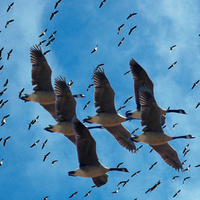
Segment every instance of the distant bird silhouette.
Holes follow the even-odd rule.
[[[7,142],[10,138],[12,136],[8,136],[8,137],[4,139],[3,147],[4,146],[5,146]]]
[[[91,189],[90,191],[86,193],[84,197],[90,196],[88,195],[91,193]]]
[[[30,130],[31,126],[35,124],[38,120],[39,116],[36,117],[36,118],[32,120],[29,124],[28,130]]]
[[[4,165],[3,164],[4,159],[3,158],[0,162],[0,166]]]
[[[180,176],[175,176],[172,178],[172,182],[177,178]]]
[[[41,149],[43,149],[45,147],[48,140],[47,138],[43,144]]]
[[[190,151],[190,149],[189,149],[186,151],[185,152],[183,156],[184,158]]]
[[[4,90],[0,92],[0,96],[2,96],[5,92],[7,89],[6,87]]]
[[[139,171],[135,172],[135,173],[130,176],[133,177],[141,172],[142,171]]]
[[[69,88],[72,86],[73,82],[71,79],[67,84]]]
[[[46,196],[46,198],[45,196],[43,200],[47,200],[49,196]]]
[[[96,45],[96,46],[91,52],[91,54],[97,51],[98,45]]]
[[[51,14],[50,19],[51,21],[53,18],[56,14],[57,12],[58,14],[58,10],[57,10]]]
[[[189,142],[184,149],[183,151],[183,155],[188,148],[189,146]]]
[[[138,130],[140,129],[138,128],[134,129],[131,133],[131,136],[133,134]]]
[[[1,108],[10,100],[5,100],[5,101],[1,103],[0,108]]]
[[[1,126],[2,126],[6,123],[6,119],[11,115],[7,114],[9,115],[4,116],[1,122]]]
[[[106,0],[103,0],[100,5],[99,8],[100,8],[105,4]]]
[[[153,163],[149,169],[150,170],[158,163],[156,162],[154,163]]]
[[[55,5],[54,8],[55,10],[59,4],[61,1],[62,0],[58,0]]]
[[[44,36],[45,34],[46,36],[47,29],[44,29],[46,30],[42,32],[39,36],[40,37]]]
[[[78,192],[78,191],[74,192],[69,198],[71,198],[75,196]]]
[[[128,71],[123,74],[125,75],[131,72],[131,70],[128,70]]]
[[[195,108],[198,108],[200,104],[200,103],[199,101]]]
[[[7,58],[8,61],[10,57],[13,50],[12,48],[8,53]]]
[[[95,69],[96,70],[100,67],[104,65],[102,62],[100,65],[99,63]]]
[[[50,153],[49,151],[48,153],[44,155],[43,162],[46,160]]]
[[[8,84],[8,79],[7,79],[3,86],[4,87],[6,87]]]
[[[52,44],[52,43],[55,39],[55,37],[51,39],[51,41],[50,39],[46,45],[47,46],[51,44]]]
[[[7,21],[5,27],[6,29],[7,27],[10,23],[14,21],[14,19]]]
[[[123,24],[118,27],[118,31],[117,34],[119,34],[122,29],[122,27],[125,25]]]
[[[177,61],[176,61],[167,69],[170,69],[175,66],[176,63],[177,65]]]
[[[185,177],[182,183],[183,184],[184,184],[186,180],[190,178],[191,177]]]
[[[185,164],[187,160],[185,160],[180,164],[184,165]]]
[[[195,89],[193,88],[196,87],[200,80],[197,80],[193,85],[191,89]]]
[[[178,124],[179,123],[175,123],[172,127],[173,130]]]
[[[125,181],[120,181],[117,186],[122,185],[120,184],[124,184],[121,186],[123,187],[131,180],[129,179]]]
[[[45,44],[46,40],[41,41],[38,45],[39,46],[41,46],[44,42]]]
[[[132,99],[133,96],[131,96],[125,100],[124,104],[125,104]]]
[[[0,68],[0,72],[1,72],[4,66],[3,64]]]
[[[112,192],[112,194],[115,194],[119,192],[120,188],[118,188],[118,189]]]
[[[38,140],[29,147],[32,148],[38,144],[40,140]]]
[[[48,53],[52,50],[48,50],[44,52],[43,55],[49,54]]]
[[[170,54],[171,52],[171,51],[178,45],[174,45],[170,47]]]
[[[76,136],[76,144],[79,163],[79,167],[77,170],[68,172],[69,176],[76,176],[92,178],[93,181],[96,186],[99,187],[105,184],[106,184],[108,177],[107,172],[112,171],[118,171],[127,172],[129,171],[125,168],[108,168],[103,166],[98,160],[97,154],[96,151],[96,143],[89,131],[75,116],[72,121],[74,132]]]
[[[90,84],[87,89],[86,91],[88,91],[93,85],[94,87],[94,84]]]
[[[137,148],[135,148],[137,149],[133,152],[136,153],[144,146],[142,145]]]
[[[13,2],[8,6],[7,11],[8,13],[9,11],[12,7],[14,4],[14,2]]]
[[[129,36],[136,27],[137,29],[137,26],[135,26],[131,28],[128,34]]]
[[[118,164],[117,167],[118,168],[124,163],[122,162]]]
[[[84,110],[88,107],[91,101],[88,101],[85,105],[83,109]]]
[[[55,35],[57,32],[57,30],[55,31],[50,35],[48,39],[52,39],[50,38],[55,37]]]
[[[57,161],[58,163],[58,160],[53,160],[51,164],[52,168],[53,166]]]
[[[127,18],[127,20],[137,14],[138,13],[131,13]]]
[[[3,53],[4,48],[3,46],[0,50],[0,57],[2,57],[2,53]]]
[[[127,106],[122,106],[118,108],[117,111],[117,112],[121,110]]]
[[[182,170],[183,172],[188,171],[189,171],[189,170],[191,166],[191,163],[188,167]]]
[[[199,164],[194,167],[200,167],[200,164]]]
[[[25,89],[24,87],[19,93],[19,97],[18,95],[19,99],[22,95]]]
[[[154,186],[148,189],[145,193],[145,194],[154,190],[158,187],[158,185],[162,184],[161,183],[160,179]]]
[[[124,36],[119,43],[118,46],[118,47],[122,44],[125,38]]]
[[[173,198],[177,196],[181,191],[181,189],[177,191],[173,196]]]

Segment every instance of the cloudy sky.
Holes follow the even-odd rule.
[[[200,77],[199,65],[200,61],[200,21],[200,2],[196,0],[187,1],[183,0],[154,1],[126,0],[107,0],[103,6],[99,8],[101,1],[62,0],[55,10],[54,8],[56,1],[24,0],[16,0],[13,6],[7,13],[6,10],[12,2],[7,0],[0,3],[0,49],[4,47],[0,64],[4,66],[0,74],[0,92],[4,89],[3,85],[7,79],[9,80],[6,92],[0,97],[3,101],[10,100],[0,110],[0,118],[9,114],[6,124],[0,127],[0,138],[2,138],[0,148],[0,161],[4,159],[0,169],[0,177],[1,199],[43,199],[46,195],[50,199],[68,199],[71,194],[78,191],[74,199],[82,199],[87,192],[91,190],[90,196],[85,198],[98,199],[173,199],[174,194],[181,189],[181,191],[174,199],[198,199],[200,195],[199,186],[200,168],[194,167],[200,163],[199,131],[200,109],[195,107],[199,101],[200,86],[198,85],[191,91],[192,86]],[[31,102],[25,103],[17,97],[21,89],[25,88],[24,93],[32,93],[31,76],[30,47],[43,40],[47,40],[42,46],[43,51],[52,50],[45,56],[52,70],[52,83],[57,75],[64,75],[67,81],[74,80],[71,89],[73,94],[81,93],[86,94],[86,99],[77,99],[77,117],[81,120],[87,116],[95,114],[93,87],[86,91],[88,85],[93,83],[92,79],[93,69],[99,64],[104,63],[104,68],[106,75],[115,91],[115,104],[117,110],[127,98],[133,95],[133,80],[131,74],[123,74],[129,70],[129,61],[132,57],[145,69],[154,83],[154,94],[158,105],[166,109],[170,107],[184,109],[189,115],[173,114],[167,114],[165,133],[171,136],[190,134],[195,136],[195,140],[177,140],[170,142],[171,147],[175,148],[181,161],[187,160],[182,167],[186,168],[191,165],[190,170],[183,172],[178,172],[166,164],[156,152],[149,153],[151,148],[146,144],[136,143],[137,147],[144,145],[137,154],[132,154],[118,144],[106,130],[92,130],[91,132],[97,143],[97,153],[101,163],[108,167],[115,167],[121,162],[131,173],[109,172],[109,180],[107,184],[99,188],[90,188],[94,185],[91,179],[76,177],[69,177],[68,172],[78,168],[78,163],[76,149],[62,134],[45,132],[44,128],[57,122],[38,104]],[[136,134],[141,134],[140,120],[129,121],[123,124],[131,133],[134,129],[139,128]],[[119,113],[124,116],[127,110],[134,110],[136,106],[133,97]],[[57,31],[54,41],[49,46],[45,47],[49,37],[54,31]],[[146,194],[144,193],[160,180],[161,184],[153,191]],[[182,151],[188,143],[190,152],[184,157]],[[117,186],[118,182],[130,179],[125,187]],[[28,130],[29,123],[39,115],[38,121]],[[43,157],[47,152],[51,152],[48,158],[43,163]],[[134,25],[138,27],[128,36],[129,31]],[[41,150],[42,144],[48,138],[47,146]],[[40,140],[37,146],[29,148],[36,140]],[[51,13],[57,10],[59,12],[50,20]],[[11,136],[5,146],[2,146],[4,139]],[[97,52],[90,54],[97,44],[99,46]],[[83,111],[84,105],[91,100],[91,104]],[[13,52],[7,61],[7,54],[13,48]],[[138,13],[133,17],[127,20],[130,13]],[[13,19],[15,20],[5,28],[6,22]],[[121,32],[117,34],[118,27],[124,24]],[[167,68],[176,61],[178,62],[172,69]],[[170,54],[169,48],[173,45],[177,45]],[[118,48],[118,44],[124,36],[125,40]],[[52,167],[51,163],[54,159],[59,161]],[[157,161],[157,163],[153,169],[149,170],[150,166]],[[111,193],[121,187],[117,195]],[[46,29],[46,35],[38,37]],[[142,172],[131,178],[136,171]],[[173,130],[172,127],[174,123],[179,123]],[[171,178],[179,176],[173,183]],[[183,179],[186,177],[191,177],[183,183]]]

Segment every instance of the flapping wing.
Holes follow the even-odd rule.
[[[145,85],[149,88],[150,88],[152,94],[154,95],[153,90],[153,83],[144,69],[132,58],[129,63],[131,71],[134,81],[134,86],[135,98],[137,106],[137,110],[138,108],[140,111],[140,107],[139,92],[139,88],[144,85]]]
[[[36,85],[33,90],[36,91],[38,90],[53,91],[53,88],[51,82],[51,73],[52,73],[51,69],[48,64],[43,54],[40,46],[35,45],[30,48],[30,54],[32,66],[32,85]]]
[[[136,148],[135,144],[131,141],[129,139],[131,136],[130,132],[122,125],[121,124],[116,126],[110,127],[106,127],[104,126],[105,129],[109,132],[110,132],[120,145],[124,147],[130,151],[136,150]]]
[[[160,145],[150,145],[163,159],[168,165],[173,167],[174,168],[180,170],[178,169],[182,169],[182,165],[179,159],[176,151],[167,143],[166,144]]]
[[[55,84],[56,102],[56,114],[58,117],[58,121],[71,121],[74,116],[76,115],[76,110],[75,112],[76,106],[76,102],[66,82],[65,77],[62,78],[61,76],[55,78]]]
[[[80,167],[91,165],[99,165],[99,164],[96,152],[96,142],[91,135],[88,129],[75,117],[74,117],[72,121],[72,123],[76,139],[76,143],[78,156]]]
[[[107,183],[108,179],[108,175],[107,174],[103,174],[103,175],[96,177],[92,178],[93,181],[96,186],[99,187]]]
[[[102,69],[98,68],[99,69],[94,70],[94,76],[93,74],[95,89],[95,107],[99,107],[96,112],[116,112],[116,110],[114,104],[114,99],[115,93],[110,84],[106,76],[105,75],[103,68]]]
[[[144,125],[146,126],[145,128],[146,130],[153,131],[157,132],[162,131],[161,124],[161,111],[156,102],[154,98],[152,93],[151,93],[150,89],[145,86],[144,87],[140,87],[139,92],[140,101],[141,107],[141,125],[144,126]]]

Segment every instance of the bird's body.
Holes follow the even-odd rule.
[[[127,172],[129,171],[125,168],[108,168],[103,166],[98,160],[97,154],[96,151],[96,143],[95,141],[86,127],[75,117],[74,117],[72,121],[73,126],[75,135],[76,135],[76,144],[79,163],[79,168],[74,171],[70,171],[69,174],[71,176],[77,176],[91,178],[97,187],[99,187],[105,184],[106,184],[108,177],[107,172],[115,170],[116,171],[122,171]]]
[[[137,26],[135,26],[131,28],[128,34],[129,36],[136,27],[137,29]]]
[[[122,28],[124,25],[123,23],[122,25],[118,27],[118,35],[122,29]]]
[[[50,19],[51,21],[53,18],[56,14],[57,12],[58,14],[58,10],[57,10],[51,14]]]
[[[140,113],[140,106],[141,108],[139,97],[139,88],[144,85],[146,85],[150,90],[153,96],[154,94],[154,92],[153,87],[154,87],[153,83],[149,77],[146,71],[133,59],[131,59],[129,63],[131,71],[134,81],[134,89],[136,105],[137,109],[132,112],[127,113],[126,115],[127,117],[140,119],[141,118]],[[159,107],[161,111],[161,124],[164,125],[165,123],[166,114],[169,113],[173,112],[182,114],[186,114],[186,112],[184,110],[180,109],[174,110],[176,109],[164,109],[160,107]]]
[[[14,2],[13,2],[8,6],[7,11],[8,13],[9,11],[12,7],[14,4]]]
[[[96,45],[96,46],[91,52],[91,54],[97,51],[98,45]]]
[[[44,29],[46,30],[42,32],[39,36],[40,37],[44,36],[45,34],[46,36],[47,29]]]
[[[136,142],[141,142],[149,144],[156,152],[160,154],[160,155],[166,163],[176,169],[182,169],[182,166],[177,154],[177,153],[167,142],[175,139],[182,138],[189,139],[194,138],[194,137],[190,135],[173,137],[166,135],[162,129],[161,124],[160,117],[161,119],[161,113],[160,109],[157,104],[150,89],[145,86],[141,87],[140,87],[139,91],[140,97],[139,95],[140,100],[141,110],[141,125],[144,126],[142,134],[137,136],[137,135],[131,137],[130,139]]]
[[[123,37],[118,44],[118,47],[122,44],[125,38],[126,37]]]
[[[137,14],[138,13],[130,13],[128,17],[127,16],[127,20]]]
[[[7,21],[5,27],[6,29],[7,27],[10,23],[14,21],[14,19]]]

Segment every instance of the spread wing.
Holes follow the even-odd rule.
[[[35,91],[39,90],[50,91],[48,90],[53,91],[52,85],[51,82],[51,73],[52,73],[51,69],[48,64],[43,54],[40,46],[35,45],[30,48],[30,54],[32,66],[32,85],[36,85],[33,90]]]
[[[107,183],[108,179],[108,175],[107,174],[103,174],[103,175],[96,177],[92,178],[93,181],[96,186],[99,187]]]
[[[94,76],[93,74],[95,89],[95,107],[99,107],[96,112],[116,112],[116,110],[114,104],[114,99],[115,93],[110,84],[106,76],[105,75],[103,68],[102,69],[98,68],[99,69],[94,70]]]

